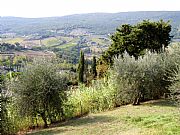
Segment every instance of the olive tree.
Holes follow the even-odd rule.
[[[172,46],[171,49],[171,50],[173,54],[171,57],[176,64],[177,68],[176,72],[174,72],[174,77],[171,79],[174,80],[173,84],[170,86],[171,96],[172,99],[176,102],[179,107],[180,107],[180,46],[179,46],[180,44],[176,44]]]
[[[177,79],[175,83],[170,87],[171,93],[172,96],[171,96],[173,100],[177,103],[178,107],[180,104],[180,75],[178,72],[177,78],[175,79]]]
[[[59,71],[55,63],[50,60],[46,60],[42,59],[40,60],[36,60],[30,64],[29,64],[25,67],[23,72],[12,84],[12,88],[14,91],[16,97],[20,112],[21,115],[25,116],[29,116],[33,119],[36,119],[38,115],[39,116],[43,119],[44,123],[44,126],[47,127],[48,122],[52,123],[63,118],[63,101],[66,100],[67,80],[66,76]]]
[[[165,93],[170,93],[169,88],[174,82],[175,72],[177,72],[177,67],[171,54],[165,52],[160,54],[154,53],[150,53],[150,52],[145,55],[137,60],[133,57],[132,57],[127,54],[124,55],[124,59],[120,57],[114,60],[114,64],[112,69],[111,78],[113,80],[117,87],[117,99],[120,105],[122,104],[131,103],[135,105],[140,103],[140,101],[148,100],[153,99],[158,99],[162,97]]]

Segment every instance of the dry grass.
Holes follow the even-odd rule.
[[[162,100],[157,101],[149,102],[143,104],[139,106],[135,106],[129,105],[121,107],[111,111],[88,115],[88,116],[77,119],[70,120],[66,122],[54,125],[50,128],[31,132],[30,135],[86,135],[179,135],[180,133],[180,125],[178,117],[178,111],[177,107],[173,106],[170,102]]]

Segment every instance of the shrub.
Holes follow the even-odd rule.
[[[0,132],[2,135],[9,134],[11,131],[11,129],[9,125],[11,125],[10,119],[9,117],[8,110],[9,98],[7,95],[7,91],[6,91],[4,86],[5,77],[4,75],[0,75]]]
[[[50,60],[35,60],[34,62],[26,66],[26,67],[21,75],[16,79],[14,81],[12,84],[12,89],[15,94],[14,95],[16,99],[20,112],[21,116],[26,116],[32,118],[32,121],[35,121],[37,118],[37,116],[40,116],[44,122],[46,128],[47,126],[47,122],[53,123],[54,122],[61,119],[64,115],[63,111],[62,106],[63,101],[66,99],[66,94],[65,90],[67,90],[67,81],[66,76],[58,72],[56,65]]]
[[[173,82],[173,84],[170,88],[171,92],[171,96],[172,98],[177,104],[178,105],[180,106],[180,74],[178,70],[178,73],[176,75],[176,80],[174,84]]]
[[[73,90],[69,91],[68,101],[65,104],[64,110],[65,110],[66,117],[69,118],[80,116],[92,112],[102,111],[110,109],[114,107],[114,87],[112,83],[108,81],[103,79],[103,80],[94,81],[92,86],[90,87],[85,87],[85,85],[80,85],[78,89]]]
[[[9,134],[10,134],[11,130],[10,124],[11,125],[10,119],[8,113],[7,106],[8,102],[8,98],[6,97],[5,96],[5,95],[1,93],[0,98],[0,132],[2,135]]]
[[[180,108],[180,48],[179,44],[172,46],[171,51],[172,55],[172,59],[173,59],[177,67],[176,73],[175,71],[174,73],[174,77],[173,75],[172,80],[174,80],[173,84],[171,85],[169,89],[170,89],[171,93],[171,97],[179,106]]]
[[[111,73],[112,74],[111,79],[115,80],[115,82],[117,90],[117,99],[118,103],[116,104],[126,104],[128,103],[139,104],[140,100],[158,99],[159,98],[165,93],[169,93],[168,87],[173,83],[173,79],[174,74],[177,70],[177,68],[176,64],[171,56],[172,54],[164,52],[164,53],[159,54],[153,53],[147,53],[145,56],[141,57],[137,60],[133,57],[132,57],[127,54],[125,54],[123,58],[120,57],[115,59],[114,65],[112,70]]]

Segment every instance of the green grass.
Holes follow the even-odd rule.
[[[62,40],[64,40],[68,42],[70,42],[74,39],[72,37],[68,37],[60,36],[59,38]]]
[[[50,37],[52,38],[47,38],[43,40],[42,41],[43,44],[47,46],[52,46],[57,45],[61,43],[61,40],[57,39],[58,38]]]
[[[102,44],[104,43],[102,39],[96,38],[95,37],[91,39],[93,41],[97,43]]]
[[[20,38],[15,38],[5,39],[4,42],[12,44],[17,43],[15,42],[21,43],[25,40],[24,39],[19,37]]]
[[[74,46],[77,44],[69,43],[67,44],[61,45],[56,48],[66,49]]]
[[[33,135],[72,135],[70,134],[79,135],[118,135],[173,135],[179,135],[180,133],[180,128],[179,117],[178,115],[179,111],[177,107],[173,106],[170,102],[162,100],[157,100],[159,101],[148,102],[143,104],[139,106],[133,106],[131,105],[123,106],[114,110],[106,112],[95,114],[91,114],[87,116],[77,119],[70,120],[66,122],[54,125],[47,129],[40,130],[34,131],[28,134]]]
[[[58,45],[63,42],[60,40],[60,39],[52,37],[44,39],[43,38],[42,42],[45,46],[49,46],[50,47],[51,46]]]
[[[110,43],[110,41],[105,41],[102,39],[99,38],[101,37],[92,37],[91,40],[97,43],[99,43],[99,45],[109,45]]]
[[[72,44],[78,39],[74,39],[72,40],[71,38],[65,37],[60,37],[56,38],[52,37],[51,38],[47,38],[42,40],[42,43],[46,46],[50,47],[54,47],[58,48],[65,49],[75,46],[75,44]],[[66,40],[67,43],[68,41],[68,43],[61,45],[60,45],[62,42],[62,40]]]

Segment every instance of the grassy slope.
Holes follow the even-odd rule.
[[[64,123],[58,124],[51,128],[38,131],[34,131],[29,135],[72,135],[70,134],[79,135],[118,135],[173,135],[179,135],[180,133],[180,125],[178,115],[178,109],[170,104],[169,102],[165,101],[156,101],[152,103],[150,102],[149,102],[139,106],[133,106],[129,105],[118,108],[114,110],[97,114],[91,114],[85,117],[80,118],[75,120],[71,120]]]
[[[65,49],[76,45],[72,43],[75,43],[75,40],[69,37],[59,37],[57,38],[51,37],[49,38],[43,39],[42,42],[45,46],[51,47],[55,47],[63,49]],[[61,45],[59,45],[63,42],[61,41],[64,40],[68,43]]]
[[[8,43],[12,44],[17,43],[15,42],[22,43],[24,39],[25,38],[18,37],[16,38],[11,38],[5,39],[2,41]]]
[[[46,38],[42,40],[42,43],[46,46],[51,46],[60,44],[61,42],[58,38],[50,37],[51,38]]]

